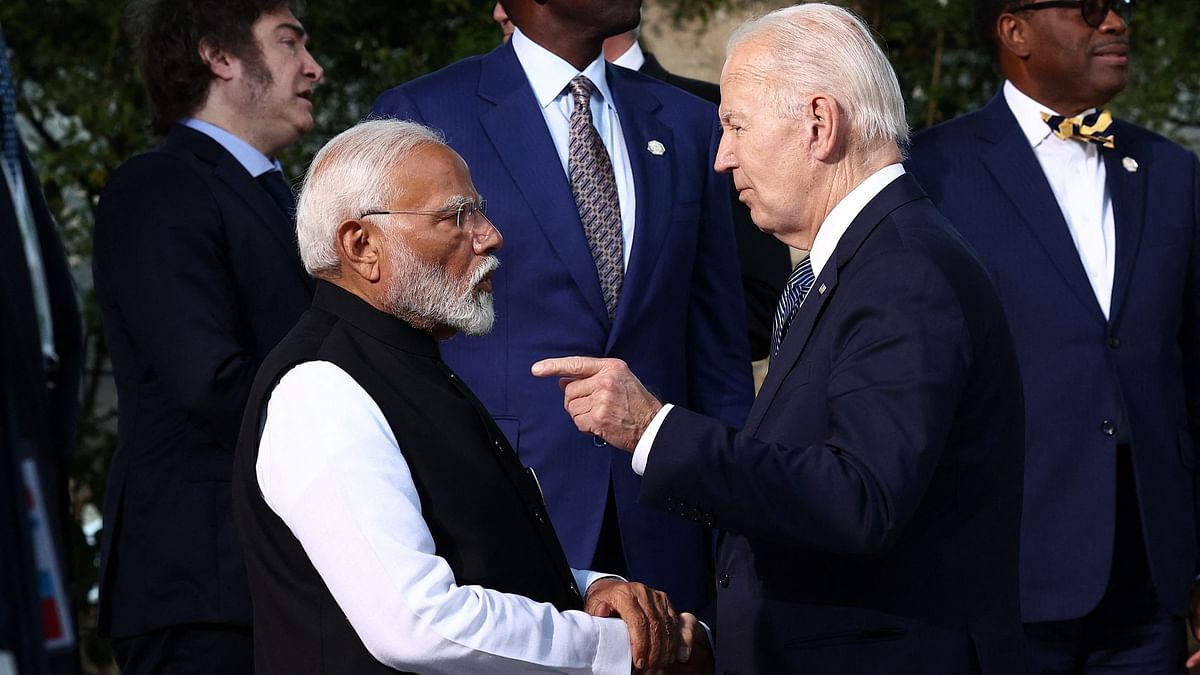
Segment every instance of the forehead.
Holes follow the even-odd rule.
[[[762,48],[748,41],[739,45],[730,53],[723,67],[720,82],[722,99],[720,108],[722,113],[726,112],[727,107],[736,108],[749,108],[762,99],[768,83],[768,72],[763,66],[765,55]]]
[[[461,196],[473,198],[477,195],[466,163],[454,150],[446,146],[429,143],[415,149],[407,161],[398,168],[394,178],[406,187],[406,201],[441,207],[447,200]]]
[[[305,35],[305,29],[286,4],[279,7],[262,12],[255,21],[251,30],[257,35],[268,35],[280,30]]]

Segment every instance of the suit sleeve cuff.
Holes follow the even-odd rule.
[[[632,470],[639,475],[643,475],[648,461],[650,450],[654,443],[657,434],[666,416],[674,406],[667,402],[660,409],[650,423],[635,447],[632,460]]]

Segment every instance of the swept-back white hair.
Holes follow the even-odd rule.
[[[729,38],[727,54],[748,40],[763,48],[764,58],[754,65],[767,73],[770,101],[781,116],[799,119],[807,96],[819,92],[831,94],[848,115],[851,139],[868,148],[890,138],[901,148],[907,145],[909,133],[902,96],[895,72],[865,23],[849,10],[825,3],[810,3],[783,8],[743,23]]]
[[[316,155],[309,167],[297,204],[297,236],[300,255],[306,270],[313,276],[338,270],[339,263],[336,251],[336,228],[345,220],[358,218],[363,211],[387,209],[388,203],[402,196],[405,186],[393,183],[392,178],[417,149],[426,145],[445,145],[443,136],[436,130],[414,122],[389,119],[375,119],[361,122],[331,139]]]

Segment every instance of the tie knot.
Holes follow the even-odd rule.
[[[1111,130],[1112,116],[1109,111],[1098,109],[1090,113],[1071,117],[1055,115],[1043,112],[1041,116],[1050,128],[1054,135],[1063,140],[1075,139],[1084,142],[1095,143],[1107,148],[1115,148],[1115,139]]]
[[[568,88],[574,98],[576,107],[585,107],[589,105],[590,98],[594,90],[594,85],[589,78],[583,75],[578,75],[569,82]]]

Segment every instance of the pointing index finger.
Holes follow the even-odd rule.
[[[603,368],[603,359],[580,356],[561,357],[545,359],[535,362],[532,366],[531,371],[534,376],[541,377],[556,377],[585,378],[594,375]]]

